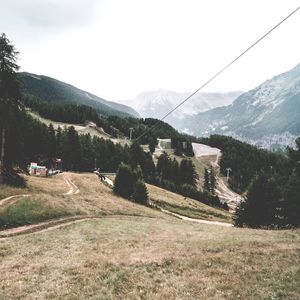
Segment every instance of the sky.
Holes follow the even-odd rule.
[[[143,91],[165,89],[180,92],[192,92],[282,19],[300,5],[299,0],[172,0],[25,0],[0,0],[0,32],[4,32],[19,51],[19,63],[21,70],[55,78],[71,84],[108,100],[115,101],[134,98]],[[204,89],[208,92],[224,92],[238,90],[247,91],[278,74],[287,71],[300,63],[300,45],[299,41],[300,21],[300,11],[297,13],[218,78]]]

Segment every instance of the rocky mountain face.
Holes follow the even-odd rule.
[[[109,101],[77,88],[71,85],[55,79],[46,76],[33,74],[25,72],[21,72],[19,76],[23,93],[37,97],[45,101],[59,103],[69,103],[80,104],[90,106],[98,110],[100,114],[107,115],[116,115],[122,117],[129,117],[127,116],[139,117],[139,114],[135,110],[128,106],[121,104]]]
[[[241,95],[231,104],[226,106],[220,107],[185,118],[184,122],[178,124],[177,129],[199,136],[207,136],[211,134],[219,134],[230,135],[236,138],[267,148],[275,148],[293,144],[296,137],[300,135],[300,64],[291,70],[266,81],[254,89]]]

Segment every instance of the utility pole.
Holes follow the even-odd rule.
[[[133,128],[130,128],[130,140],[132,140],[132,136]]]
[[[226,168],[227,174],[227,181],[228,183],[230,172],[233,170],[231,168]]]

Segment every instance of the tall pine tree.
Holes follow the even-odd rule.
[[[20,67],[16,64],[18,53],[8,39],[5,34],[1,34],[0,37],[0,183],[4,182],[5,172],[11,170],[15,157],[13,155],[19,147],[13,143],[10,148],[8,136],[14,135],[14,130],[18,124],[19,104],[21,97],[19,83],[17,79],[17,72]],[[6,154],[10,151],[10,158],[9,160]],[[16,142],[16,140],[11,140],[12,142]]]

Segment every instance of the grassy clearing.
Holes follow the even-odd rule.
[[[16,237],[0,241],[0,270],[1,274],[0,289],[0,299],[22,299],[26,298],[51,299],[299,299],[300,291],[300,230],[270,231],[226,228],[209,225],[184,222],[175,219],[169,220],[125,216],[123,217],[111,217],[75,224],[51,231]]]
[[[80,211],[75,211],[74,209],[70,209],[64,202],[57,200],[48,195],[40,195],[36,196],[32,196],[15,200],[11,203],[4,205],[0,208],[0,229],[4,229],[14,227],[30,224],[32,224],[44,221],[63,217],[78,214],[80,214]]]
[[[157,205],[170,211],[176,213],[189,217],[214,221],[232,222],[232,215],[228,212],[224,210],[216,208],[211,207],[193,199],[185,197],[175,193],[170,192],[155,186],[147,184],[151,202],[155,205]]]

